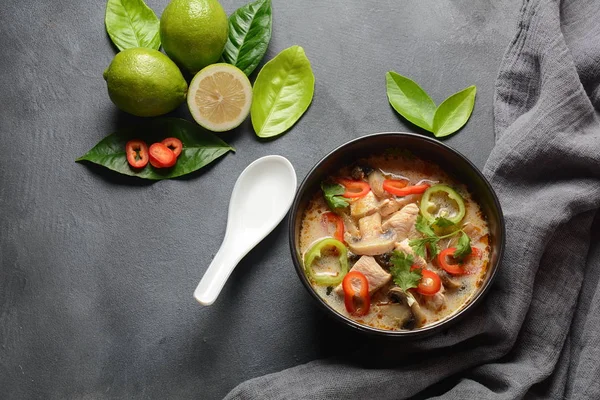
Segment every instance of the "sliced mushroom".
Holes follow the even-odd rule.
[[[339,215],[342,217],[344,225],[345,235],[345,236],[349,234],[351,236],[358,236],[360,233],[353,218],[345,212],[344,212]]]
[[[351,216],[357,218],[361,218],[365,216],[370,215],[378,211],[379,203],[372,191],[369,191],[367,195],[354,201],[350,205],[350,212]]]
[[[349,248],[353,253],[361,255],[368,255],[372,256],[382,254],[390,251],[394,248],[397,235],[393,229],[383,231],[381,227],[381,216],[377,213],[359,219],[359,225],[360,237],[346,235],[346,239]]]
[[[453,278],[445,271],[440,269],[441,270],[436,271],[436,272],[440,278],[444,286],[448,289],[452,290],[460,288],[462,286],[461,282]]]
[[[408,305],[412,312],[415,322],[415,327],[420,327],[426,322],[427,318],[420,306],[418,302],[412,294],[404,292],[400,287],[394,286],[389,290],[388,294],[390,298],[395,299]]]
[[[354,179],[359,180],[364,180],[368,174],[370,174],[372,170],[372,168],[366,165],[357,165],[352,169],[351,173],[351,177]]]
[[[384,175],[378,170],[373,170],[368,176],[368,182],[374,194],[379,198],[384,198],[391,197],[391,194],[383,189],[383,183],[385,179]]]

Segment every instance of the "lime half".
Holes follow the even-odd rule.
[[[221,132],[233,129],[241,124],[249,114],[252,101],[252,87],[246,75],[238,68],[230,64],[218,63],[204,68],[195,75],[189,86],[187,97],[187,101],[190,112],[195,121],[204,128],[216,132]]]

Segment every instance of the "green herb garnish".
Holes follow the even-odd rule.
[[[345,192],[345,188],[343,185],[335,183],[331,183],[321,182],[321,188],[323,192],[325,200],[330,209],[334,210],[340,208],[344,208],[349,206],[349,202],[341,195]]]
[[[454,252],[453,257],[458,259],[462,259],[472,253],[470,239],[465,233],[461,231],[461,235],[459,239],[456,247],[456,251]]]
[[[430,225],[428,224],[426,219],[420,215],[418,215],[415,226],[417,230],[425,236],[424,238],[410,240],[409,243],[415,253],[416,254],[424,258],[426,257],[426,251],[428,247],[432,258],[437,256],[440,251],[438,245],[440,240],[454,236],[460,233],[461,235],[457,244],[455,253],[452,255],[456,258],[461,259],[471,253],[470,238],[460,229],[445,235],[439,236],[434,232],[433,225],[444,227],[453,226],[454,224],[450,221],[444,218],[438,218]]]
[[[412,255],[399,251],[394,251],[390,259],[391,265],[390,272],[393,278],[394,283],[400,287],[405,293],[408,289],[417,287],[422,277],[421,268],[416,268],[411,270],[414,260]]]

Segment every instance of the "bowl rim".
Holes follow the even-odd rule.
[[[348,141],[334,148],[313,165],[301,182],[296,193],[287,219],[289,247],[295,269],[302,283],[315,301],[336,320],[360,332],[382,337],[405,338],[412,338],[428,336],[448,327],[464,316],[467,311],[479,304],[489,290],[496,276],[501,263],[504,252],[506,233],[505,220],[498,196],[488,180],[479,169],[465,156],[457,150],[440,141],[420,134],[396,131],[387,131],[367,134]],[[301,198],[309,179],[328,158],[357,142],[363,141],[382,136],[399,137],[412,137],[455,154],[467,164],[484,183],[486,189],[491,195],[495,207],[498,211],[500,232],[500,237],[496,238],[498,256],[494,265],[488,265],[491,269],[489,277],[478,292],[466,303],[461,308],[442,320],[422,328],[404,331],[394,331],[375,328],[358,322],[339,313],[329,305],[316,293],[305,274],[302,263],[298,258],[296,253],[295,222]]]

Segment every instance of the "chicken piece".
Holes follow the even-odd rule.
[[[369,286],[369,294],[372,295],[383,286],[387,284],[392,279],[391,275],[387,272],[377,263],[373,257],[367,256],[362,256],[353,266],[350,271],[357,271],[362,273],[367,279]],[[340,295],[344,294],[342,286],[340,283],[334,290]],[[360,288],[355,288],[357,293]]]
[[[405,238],[402,242],[397,242],[395,246],[395,250],[401,251],[413,257],[413,264],[421,268],[426,268],[427,264],[426,260],[422,257],[416,254],[412,248],[409,244],[409,240]]]
[[[409,237],[414,228],[415,223],[419,212],[419,208],[416,204],[412,203],[403,207],[401,210],[396,212],[388,219],[383,223],[382,228],[386,230],[391,228],[395,230],[399,241]]]
[[[350,250],[355,254],[372,256],[382,254],[390,251],[394,248],[397,237],[396,233],[392,228],[383,232],[381,225],[381,217],[377,212],[371,215],[364,217],[359,220],[359,229],[361,236],[357,237],[345,233],[345,239]]]
[[[379,205],[379,211],[383,218],[390,215],[399,210],[407,205],[412,203],[416,203],[422,196],[422,194],[415,194],[402,197],[394,197],[382,200]]]
[[[431,296],[420,296],[421,303],[425,307],[433,311],[439,311],[446,306],[446,297],[443,292],[444,292],[443,285],[440,291]]]
[[[379,203],[372,191],[369,191],[369,193],[363,197],[356,200],[350,204],[350,213],[352,217],[359,218],[370,215],[378,211]]]
[[[385,199],[380,202],[379,207],[379,212],[383,218],[384,217],[385,217],[392,214],[397,211],[402,207],[397,199],[393,198],[388,198],[390,199]]]

